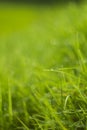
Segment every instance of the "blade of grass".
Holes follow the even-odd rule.
[[[22,124],[25,129],[26,130],[30,130],[20,118],[16,116],[17,120]]]

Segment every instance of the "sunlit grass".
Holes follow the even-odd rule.
[[[77,6],[75,4],[71,4],[66,6],[60,7],[59,6],[53,7],[44,7],[22,6],[13,5],[3,6],[0,10],[0,22],[1,26],[0,33],[0,130],[55,130],[86,130],[87,124],[87,69],[87,43],[87,33],[86,29],[87,25],[87,5],[85,4]]]

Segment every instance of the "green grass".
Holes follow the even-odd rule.
[[[87,4],[76,6],[75,4],[71,4],[66,6],[60,7],[61,6],[51,7],[45,6],[39,7],[28,6],[6,5],[0,6],[0,69],[0,130],[87,130]]]

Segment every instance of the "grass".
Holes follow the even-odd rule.
[[[61,6],[51,7],[42,7],[29,6],[6,5],[0,6],[0,22],[1,26],[0,33],[0,92],[0,130],[87,130],[87,50],[87,29],[86,31],[87,23],[87,4],[80,5],[70,4],[66,6],[60,7]]]

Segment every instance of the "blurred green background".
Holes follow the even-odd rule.
[[[83,0],[0,0],[2,2],[22,2],[27,3],[25,2],[30,3],[34,3],[32,4],[37,3],[47,3],[45,4],[50,3],[48,4],[52,3],[56,3],[54,2],[58,3],[65,2],[63,3],[72,2],[76,2],[85,1]]]
[[[64,6],[66,4],[72,3],[76,3],[79,4],[79,3],[84,1],[80,0],[60,0],[62,1],[58,0],[0,0],[0,35],[7,35],[12,32],[17,32],[18,30],[22,30],[30,26],[31,26],[31,24],[36,22],[40,18],[42,14],[41,15],[40,11],[43,12],[42,10],[46,11],[45,10],[45,9],[50,8],[56,5],[57,7],[55,8],[61,8],[62,4]]]

